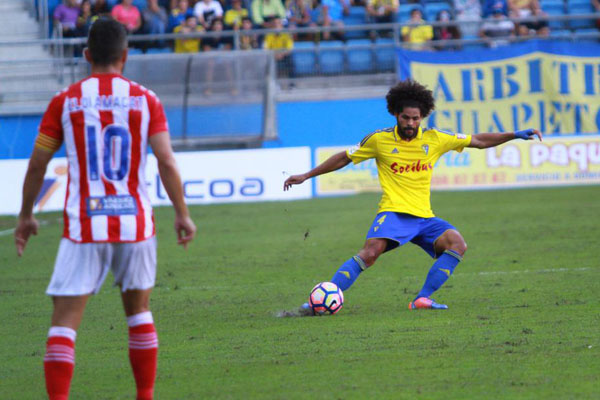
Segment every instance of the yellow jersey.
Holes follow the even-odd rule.
[[[433,39],[433,27],[430,25],[419,25],[417,26],[403,26],[401,30],[401,35],[403,36],[408,35],[408,43],[419,44],[427,42]]]
[[[375,158],[378,171],[378,177],[383,193],[379,206],[378,213],[387,211],[404,213],[424,218],[434,217],[431,207],[430,200],[431,181],[434,167],[438,159],[445,153],[451,150],[461,151],[471,143],[471,135],[456,134],[436,129],[423,130],[419,127],[416,137],[409,141],[403,140],[398,133],[396,127],[376,131],[367,136],[357,145],[346,151],[347,156],[356,164],[371,158]]]
[[[265,36],[263,45],[265,49],[270,50],[289,50],[293,49],[294,45],[293,39],[291,35],[286,33],[269,33]]]

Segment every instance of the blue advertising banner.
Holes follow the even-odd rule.
[[[580,134],[600,132],[600,44],[537,40],[491,49],[434,52],[398,50],[400,79],[413,78],[433,90],[436,101],[436,109],[428,119],[427,125],[456,132],[472,133],[510,131],[534,127],[547,134]]]

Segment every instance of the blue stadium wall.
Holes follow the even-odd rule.
[[[387,113],[384,99],[352,99],[354,100],[297,102],[288,102],[277,104],[277,117],[279,140],[264,143],[264,147],[325,146],[346,145],[357,142],[365,135],[376,129],[394,125],[394,119]],[[42,115],[33,116],[12,116],[0,117],[0,159],[17,158],[29,158]],[[260,107],[252,107],[240,106],[236,112],[237,118],[223,118],[218,108],[208,108],[190,112],[189,121],[190,131],[195,130],[200,134],[212,131],[235,133],[243,132],[254,133],[258,132],[247,132],[249,125],[256,131],[260,125],[261,115]],[[174,135],[181,131],[181,109],[167,109],[167,115]],[[57,154],[64,157],[64,147]],[[226,115],[230,115],[232,110],[229,108]]]

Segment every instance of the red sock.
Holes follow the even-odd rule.
[[[47,341],[46,352],[44,359],[44,366],[47,392],[50,400],[67,400],[74,367],[75,352],[74,347],[74,340],[64,336],[53,336],[51,333]]]
[[[156,375],[158,340],[153,322],[132,326],[129,327],[129,356],[136,383],[137,393],[136,400],[149,400],[153,399],[154,385]],[[132,317],[136,317],[143,314],[138,314]]]

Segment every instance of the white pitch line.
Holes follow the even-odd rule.
[[[471,272],[460,273],[453,276],[458,277],[465,275],[493,275],[516,274],[541,273],[547,273],[568,272],[593,270],[593,268],[588,267],[570,268],[561,268],[534,270],[501,271],[493,271]],[[158,286],[153,289],[158,290],[165,290],[169,291],[173,290],[190,290],[197,291],[201,290],[206,291],[223,290],[227,290],[231,288],[231,286],[178,286],[176,289],[169,287]],[[277,282],[264,282],[264,283],[248,285],[236,285],[237,288],[242,287],[273,286],[280,284]],[[402,278],[422,278],[422,276],[402,276]]]
[[[0,237],[3,236],[7,236],[12,234],[15,230],[15,228],[11,228],[6,230],[0,231]]]
[[[38,221],[40,227],[41,226],[46,226],[52,223],[57,223],[62,221],[62,217],[54,220],[42,220]],[[0,237],[5,236],[7,236],[13,234],[15,230],[15,228],[11,228],[6,230],[0,231]]]
[[[490,275],[513,274],[541,273],[567,272],[568,271],[583,271],[590,270],[590,267],[570,268],[566,268],[561,268],[546,269],[536,270],[529,270],[507,271],[483,271],[475,273],[471,273],[467,272],[465,274]]]

